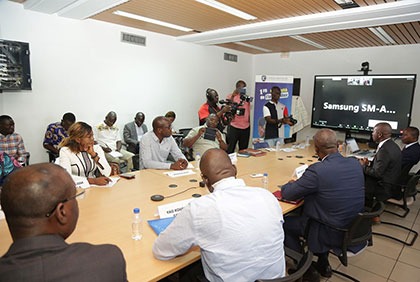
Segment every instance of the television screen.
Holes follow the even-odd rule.
[[[29,56],[30,55],[29,48],[29,43],[19,42],[15,41],[1,40],[0,38],[0,90],[31,90],[31,78]]]
[[[391,126],[393,130],[393,134],[398,134],[410,124],[411,114],[416,78],[415,74],[409,75],[319,75],[315,75],[311,126],[320,128],[323,127],[350,132],[365,133],[371,133],[375,125],[379,122],[388,122]]]

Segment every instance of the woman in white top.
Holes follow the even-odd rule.
[[[64,168],[72,175],[86,177],[90,184],[101,185],[105,185],[111,180],[107,177],[111,174],[111,168],[105,157],[103,150],[99,145],[94,145],[94,138],[92,128],[91,126],[83,122],[76,122],[69,128],[68,132],[69,136],[60,143],[59,160],[59,164]],[[96,176],[97,170],[98,170],[101,176]]]

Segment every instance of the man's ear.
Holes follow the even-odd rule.
[[[58,222],[63,225],[67,223],[68,221],[68,212],[66,211],[64,203],[59,203],[57,206],[55,214],[55,216]]]

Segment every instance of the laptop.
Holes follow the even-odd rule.
[[[346,140],[345,140],[348,150],[351,154],[346,156],[353,156],[359,158],[367,158],[369,159],[374,157],[375,153],[374,151],[370,150],[360,150],[360,149],[355,139],[353,138],[346,138]]]

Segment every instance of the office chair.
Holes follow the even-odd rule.
[[[408,207],[410,198],[415,200],[415,195],[417,194],[417,190],[416,186],[420,178],[420,170],[415,174],[410,176],[409,181],[405,184],[396,184],[394,185],[400,187],[403,196],[401,200],[392,199],[388,199],[386,203],[389,204],[394,205],[404,210],[404,214],[400,214],[392,211],[385,210],[385,212],[393,214],[398,216],[404,219],[408,214],[410,210]],[[393,226],[408,231],[408,234],[412,233],[413,235],[412,239],[408,243],[402,240],[384,233],[377,232],[373,232],[373,234],[391,239],[399,242],[403,244],[408,246],[412,246],[415,242],[418,236],[418,232],[414,230],[399,224],[394,223],[385,221],[381,221],[381,224]]]
[[[57,159],[59,155],[52,152],[48,150],[46,152],[48,155],[50,164],[51,163],[55,163],[56,157]]]
[[[308,238],[309,231],[313,222],[317,222],[330,228],[335,230],[340,231],[344,234],[342,243],[340,247],[336,249],[330,250],[330,253],[336,256],[344,266],[348,266],[348,257],[352,257],[358,255],[367,247],[373,245],[372,236],[372,218],[379,216],[383,212],[385,207],[382,202],[378,202],[370,209],[366,209],[363,213],[359,213],[348,228],[339,228],[311,217],[308,221],[305,232],[305,238]],[[333,269],[332,272],[345,277],[353,281],[357,282],[360,281],[347,274]],[[363,245],[361,244],[366,244],[364,248],[355,253],[349,250],[349,247]]]
[[[194,161],[193,150],[194,149],[183,146],[183,141],[184,139],[188,134],[191,130],[193,128],[182,128],[178,130],[179,132],[179,134],[173,135],[178,146],[181,150],[182,152],[185,156],[188,161]]]
[[[293,250],[286,247],[285,248],[285,255],[291,258],[296,262],[297,262],[297,268],[295,272],[291,274],[281,278],[271,279],[259,279],[255,281],[258,282],[288,282],[299,281],[300,277],[301,279],[305,273],[310,267],[312,263],[313,256],[312,252],[308,250],[303,254],[297,252]]]

